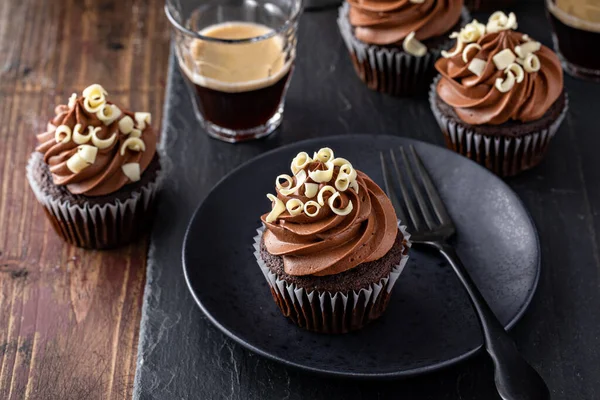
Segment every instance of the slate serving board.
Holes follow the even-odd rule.
[[[356,77],[335,23],[337,10],[304,14],[301,21],[297,65],[288,96],[284,121],[278,133],[265,140],[238,145],[232,145],[209,139],[195,121],[184,88],[182,79],[172,58],[163,125],[163,141],[173,169],[160,199],[159,213],[152,232],[134,394],[137,399],[431,399],[496,399],[490,362],[483,353],[457,366],[430,375],[398,381],[356,381],[327,378],[291,369],[248,352],[223,335],[202,315],[187,290],[181,267],[181,246],[186,226],[196,206],[225,174],[248,159],[281,145],[306,138],[357,132],[406,136],[440,145],[444,142],[430,111],[426,96],[410,99],[397,99],[369,91]],[[566,87],[570,96],[570,112],[552,145],[546,161],[536,169],[508,181],[529,209],[539,230],[542,250],[542,273],[537,292],[528,311],[512,332],[518,346],[547,380],[555,399],[600,399],[600,287],[599,283],[600,175],[598,118],[600,85],[566,78]],[[516,6],[520,30],[550,46],[550,28],[540,3]]]

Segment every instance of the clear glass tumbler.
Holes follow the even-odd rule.
[[[600,42],[600,0],[546,0],[549,17],[554,30],[553,37],[555,49],[558,53],[565,71],[574,76],[600,82],[600,52],[597,47]]]
[[[209,135],[228,142],[236,142],[264,137],[274,131],[280,124],[283,117],[285,95],[293,72],[296,53],[298,19],[302,10],[302,0],[167,0],[165,8],[167,15],[173,26],[175,47],[178,62],[187,84],[197,117]]]

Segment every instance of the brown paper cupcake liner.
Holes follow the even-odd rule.
[[[449,49],[452,45],[451,39],[437,48],[428,49],[427,53],[422,58],[407,53],[400,47],[384,47],[363,43],[354,36],[353,29],[348,19],[349,5],[345,2],[339,9],[339,13],[337,21],[341,35],[350,54],[356,73],[370,89],[396,96],[412,95],[420,92],[424,94],[435,75],[434,65],[443,50]],[[470,19],[468,12],[464,8],[462,18],[466,20]]]
[[[101,205],[74,205],[67,201],[55,198],[44,192],[42,188],[35,178],[34,173],[42,162],[43,154],[35,152],[30,158],[27,167],[27,177],[31,187],[37,199],[42,205],[57,234],[70,244],[80,247],[92,249],[105,249],[120,246],[135,240],[149,228],[151,224],[150,212],[152,211],[154,200],[164,175],[164,171],[158,171],[156,178],[144,186],[138,191],[131,193],[129,198],[124,201],[116,199],[112,202]]]
[[[472,129],[453,120],[444,115],[438,108],[436,100],[437,96],[436,87],[441,77],[436,77],[430,89],[429,98],[432,111],[445,137],[446,144],[448,148],[476,162],[502,177],[509,177],[534,167],[541,162],[547,151],[551,140],[555,135],[566,115],[568,108],[568,97],[565,92],[565,104],[562,111],[556,120],[545,129],[534,131],[514,137],[489,135],[477,133]]]
[[[308,291],[292,283],[287,282],[278,278],[263,261],[260,252],[261,239],[265,228],[261,227],[254,238],[255,258],[269,285],[273,297],[283,314],[299,326],[307,330],[324,333],[338,334],[360,329],[370,322],[380,317],[387,307],[393,287],[408,261],[408,255],[403,255],[401,261],[392,270],[389,275],[359,291],[339,292],[328,292]],[[398,226],[404,238],[404,245],[410,247],[409,236],[404,226]]]

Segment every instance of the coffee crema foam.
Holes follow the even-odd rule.
[[[279,80],[290,70],[294,54],[286,61],[286,55],[283,49],[283,39],[276,35],[270,38],[254,42],[236,43],[226,43],[195,39],[191,44],[189,56],[180,59],[180,65],[190,80],[197,85],[220,91],[234,93],[256,90],[273,85]],[[199,35],[220,39],[246,39],[258,37],[271,33],[273,29],[261,24],[242,22],[229,22],[210,26],[200,31]]]
[[[574,28],[600,33],[600,2],[587,0],[556,0],[556,2],[550,0],[548,3],[548,9],[556,18],[565,24]]]

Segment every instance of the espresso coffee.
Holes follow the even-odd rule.
[[[284,42],[280,36],[274,35],[266,39],[240,43],[197,39],[193,41],[187,58],[180,59],[180,65],[195,95],[198,109],[204,120],[219,127],[238,132],[252,129],[265,125],[279,112],[291,73],[294,54],[284,50]],[[267,26],[243,22],[230,22],[209,26],[198,33],[204,37],[231,40],[254,38],[273,34],[273,30]],[[247,132],[251,137],[253,132]]]
[[[600,2],[588,0],[553,0],[548,2],[548,9],[551,21],[554,28],[555,42],[558,51],[563,58],[566,70],[573,75],[592,79],[600,80],[600,52],[594,51],[600,41]]]

